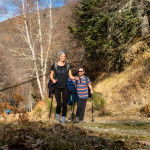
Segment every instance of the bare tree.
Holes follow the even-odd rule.
[[[30,66],[30,70],[34,73],[32,77],[35,75],[37,80],[38,86],[40,93],[42,99],[44,99],[47,94],[46,85],[46,77],[49,58],[52,64],[52,54],[53,52],[51,48],[52,38],[52,31],[54,26],[52,16],[52,0],[47,0],[47,5],[49,13],[48,17],[49,23],[49,29],[46,31],[44,31],[44,26],[41,15],[40,4],[40,0],[11,0],[11,3],[18,7],[18,9],[19,17],[17,17],[16,26],[19,31],[22,34],[18,34],[18,37],[26,43],[21,49],[22,50],[18,51],[14,50],[14,52],[23,58],[27,60],[32,60],[33,64],[32,62],[33,67]]]

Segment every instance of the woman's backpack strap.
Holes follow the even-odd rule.
[[[70,69],[70,63],[66,63],[67,71],[71,70]]]
[[[54,63],[54,71],[56,74],[58,67],[58,62]]]
[[[58,62],[54,63],[54,72],[56,72],[58,68]],[[70,69],[70,63],[66,63],[67,71],[71,70]]]

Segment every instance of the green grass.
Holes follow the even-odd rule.
[[[150,123],[131,123],[125,122],[127,123],[95,123],[93,126],[92,124],[90,125],[90,123],[88,123],[89,125],[94,127],[105,128],[112,128],[112,127],[120,129],[134,129],[149,130],[150,128]]]

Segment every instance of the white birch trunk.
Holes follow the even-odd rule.
[[[24,1],[22,0],[22,9],[24,20],[24,22],[26,34],[27,43],[31,51],[33,59],[35,72],[37,80],[38,86],[39,86],[39,90],[41,95],[41,98],[44,99],[43,92],[41,87],[41,83],[38,69],[37,65],[37,61],[34,48],[32,45],[31,40],[29,34],[29,30],[27,24],[26,15],[25,10]]]
[[[52,64],[52,52],[51,48],[52,38],[52,30],[53,26],[52,15],[52,1],[50,0],[49,11],[49,21],[50,19],[49,26],[49,37],[48,44],[48,48],[46,52],[45,60],[44,67],[44,74],[46,74],[47,70],[47,66],[48,58],[49,54],[51,56],[50,59]],[[43,83],[46,87],[46,81],[46,76],[43,76],[43,78],[45,78],[45,79],[42,80],[45,81]],[[45,90],[46,88],[45,86]]]
[[[134,0],[130,0],[124,5],[123,6],[121,9],[120,8],[118,12],[121,13],[127,10],[130,10],[132,7],[132,3],[133,5]]]
[[[143,14],[145,15],[143,16],[141,25],[142,27],[142,37],[148,34],[149,34],[149,23],[147,14]]]
[[[45,88],[46,82],[46,74],[45,76],[46,72],[45,73],[43,66],[44,68],[43,64],[44,66],[44,57],[43,52],[44,54],[43,45],[43,40],[41,28],[41,22],[39,9],[39,5],[38,1],[40,0],[36,0],[37,2],[37,13],[38,19],[37,17],[38,21],[38,28],[39,32],[38,30],[39,36],[40,49],[41,53],[41,68],[43,79],[43,84],[42,88],[43,92],[46,90],[46,86]]]
[[[41,29],[41,22],[39,9],[39,5],[38,0],[36,0],[37,2],[37,9],[38,23],[38,27],[39,39],[41,54],[41,67],[43,70],[43,41]]]
[[[145,35],[149,34],[149,30],[150,24],[149,26],[148,16],[146,12],[144,10],[144,1],[142,0],[141,1],[139,12],[139,18],[141,21],[141,29],[142,37],[146,36]]]

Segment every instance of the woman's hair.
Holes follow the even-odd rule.
[[[80,66],[79,69],[81,69],[82,68],[84,72],[85,70],[83,66]]]
[[[58,52],[58,57],[60,57],[60,55],[64,53],[66,56],[66,54],[65,50],[60,50],[62,51]]]

